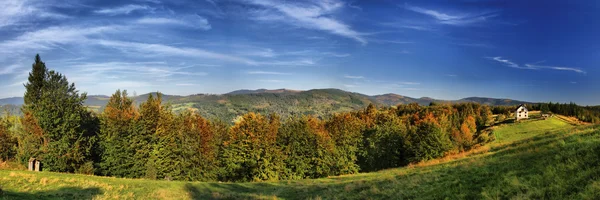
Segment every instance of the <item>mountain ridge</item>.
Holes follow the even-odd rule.
[[[380,107],[414,103],[422,105],[428,105],[432,103],[457,103],[472,102],[490,105],[509,105],[532,104],[528,102],[508,99],[501,99],[482,97],[469,97],[457,100],[440,100],[427,97],[416,98],[390,93],[378,95],[369,95],[332,88],[302,90],[278,89],[238,90],[223,94],[196,94],[184,96],[163,94],[162,99],[166,105],[170,105],[174,112],[181,112],[187,110],[196,111],[206,118],[217,119],[229,122],[241,115],[251,112],[266,114],[275,113],[285,118],[295,115],[311,115],[319,117],[326,117],[336,113],[352,111],[362,109],[368,105],[373,104]],[[102,112],[111,96],[105,95],[89,95],[84,103],[89,109],[95,112]],[[20,114],[20,106],[23,100],[18,98],[12,98],[8,100],[0,99],[0,109],[9,108],[13,114]],[[149,94],[156,95],[156,92],[133,96],[134,103],[139,104],[147,100]],[[7,104],[3,102],[21,103],[16,105]]]
[[[219,94],[202,94],[180,95],[173,95],[162,93],[164,101],[174,98],[190,97],[195,96],[209,96],[214,95],[218,96],[227,95],[238,95],[261,94],[296,94],[306,92],[331,92],[340,93],[338,92],[356,94],[374,99],[386,105],[395,105],[403,103],[405,104],[410,103],[428,104],[431,102],[438,102],[461,103],[467,102],[482,103],[489,105],[506,105],[500,102],[513,102],[509,105],[517,105],[522,103],[531,104],[532,102],[504,98],[482,97],[477,96],[467,97],[455,100],[449,100],[437,99],[429,97],[425,97],[415,98],[393,93],[389,93],[374,95],[370,95],[333,88],[329,88],[305,90],[296,90],[283,88],[279,89],[266,89],[262,88],[253,90],[249,89],[245,89],[235,90],[227,93]],[[23,105],[23,97],[9,97],[7,98],[0,98],[0,105]],[[97,103],[92,103],[88,102],[91,98],[105,102],[110,98],[110,95],[96,94],[94,95],[88,95],[88,100],[85,104],[92,105],[97,105]],[[152,92],[135,96],[135,99],[145,100],[151,94],[156,95],[158,92]],[[495,102],[495,104],[490,102]]]

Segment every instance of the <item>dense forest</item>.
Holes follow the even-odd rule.
[[[0,158],[25,164],[29,158],[34,157],[42,161],[45,171],[91,174],[120,177],[177,180],[208,181],[252,181],[314,178],[373,171],[402,166],[412,163],[429,160],[468,150],[494,140],[494,136],[489,127],[494,123],[493,112],[502,112],[500,108],[473,103],[420,105],[416,103],[393,106],[376,106],[371,104],[360,110],[343,112],[324,118],[301,114],[293,115],[282,118],[276,113],[266,115],[249,111],[231,123],[218,120],[208,120],[196,111],[187,109],[176,114],[168,104],[163,104],[162,94],[150,95],[138,106],[126,91],[116,91],[110,98],[101,113],[90,112],[84,105],[87,95],[79,93],[73,84],[68,82],[65,76],[47,68],[37,55],[25,87],[23,116],[3,116],[0,125]],[[549,111],[568,112],[569,107],[550,104]],[[578,115],[587,111],[577,111],[569,114]]]

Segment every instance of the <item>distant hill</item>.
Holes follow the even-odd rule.
[[[172,106],[174,111],[192,110],[197,111],[205,117],[218,119],[229,122],[238,116],[250,112],[255,112],[264,114],[277,113],[284,119],[292,115],[313,115],[323,117],[336,113],[361,109],[372,103],[379,106],[391,106],[402,104],[417,103],[423,105],[428,105],[432,102],[443,103],[474,102],[489,105],[506,105],[531,104],[527,102],[507,99],[501,99],[478,97],[471,97],[452,101],[435,99],[426,97],[418,98],[408,97],[396,94],[385,94],[372,96],[336,89],[316,89],[304,91],[281,89],[270,90],[266,89],[256,90],[239,90],[220,95],[212,94],[199,94],[186,96],[170,95],[162,95],[163,102]],[[85,103],[92,111],[101,112],[104,108],[110,97],[105,95],[89,95]],[[23,103],[23,97],[0,99],[0,105],[12,104],[11,111],[21,111],[17,107]],[[144,102],[150,94],[156,95],[156,93],[149,93],[133,97],[136,104]]]
[[[9,104],[14,105],[22,105],[24,102],[23,97],[12,97],[8,98],[0,99],[0,105],[5,105]]]
[[[532,104],[529,102],[522,101],[507,99],[498,99],[494,98],[478,97],[471,97],[467,98],[464,98],[453,102],[458,102],[462,103],[467,102],[471,102],[483,104],[488,105],[497,105],[495,106],[502,105],[511,105],[528,104]]]
[[[270,90],[266,89],[258,89],[256,90],[238,90],[227,93],[225,93],[231,95],[246,94],[250,94],[269,93],[279,93],[277,94],[286,93],[295,93],[302,92],[297,90],[281,89]]]

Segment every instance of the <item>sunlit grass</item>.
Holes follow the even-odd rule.
[[[33,172],[0,170],[0,184],[5,194],[0,199],[50,199],[54,198],[137,199],[446,199],[600,199],[600,159],[598,155],[600,151],[600,132],[597,126],[574,126],[557,118],[546,120],[530,120],[512,124],[505,124],[495,128],[497,140],[491,144],[472,151],[406,167],[384,170],[377,172],[309,180],[287,181],[275,181],[255,183],[237,183],[160,181],[125,179],[42,172],[38,173]]]

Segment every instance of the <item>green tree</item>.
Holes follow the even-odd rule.
[[[93,149],[95,144],[96,136],[95,130],[86,129],[95,126],[91,123],[95,122],[92,116],[83,105],[87,95],[84,93],[80,95],[76,89],[74,84],[69,84],[65,76],[57,72],[48,70],[38,55],[37,55],[29,77],[29,82],[25,84],[26,89],[24,109],[27,117],[32,117],[33,124],[37,124],[41,130],[42,137],[44,142],[41,148],[41,152],[32,153],[44,162],[46,170],[52,171],[69,172],[74,172],[80,168],[83,164],[93,160]],[[39,134],[34,131],[29,134]]]
[[[132,168],[136,162],[133,158],[137,149],[131,148],[130,141],[135,133],[135,123],[139,115],[134,107],[132,99],[129,98],[126,91],[117,90],[110,98],[100,118],[101,124],[100,138],[101,158],[100,166],[103,175],[112,176],[134,178],[136,174],[132,172]]]
[[[406,128],[400,118],[392,113],[378,113],[374,126],[368,129],[363,132],[363,142],[361,155],[358,161],[361,171],[367,172],[371,171],[402,166],[408,163],[405,154],[404,142],[407,132]]]
[[[156,98],[151,94],[149,95],[147,100],[140,105],[139,112],[140,116],[136,124],[136,130],[132,136],[130,142],[131,147],[136,150],[134,157],[135,162],[132,168],[133,177],[144,177],[152,179],[156,179],[158,175],[157,169],[154,163],[150,157],[155,145],[157,141],[156,133],[161,115],[162,105],[162,96],[159,92]]]
[[[16,152],[15,151],[17,146],[17,142],[9,130],[11,125],[10,120],[9,122],[10,116],[8,115],[4,118],[0,118],[0,160],[5,160],[3,161],[12,160],[14,157]]]
[[[332,168],[332,170],[335,175],[346,174],[353,174],[358,172],[360,168],[357,163],[360,146],[360,142],[362,141],[362,136],[361,132],[364,126],[360,119],[349,113],[343,113],[334,115],[326,124],[326,128],[335,142],[335,156],[337,161]]]
[[[315,178],[324,177],[328,175],[332,175],[331,168],[335,161],[333,157],[334,145],[333,141],[325,129],[324,124],[318,119],[311,116],[293,117],[285,122],[280,129],[277,141],[285,156],[285,168],[282,174],[282,179],[292,179]]]

